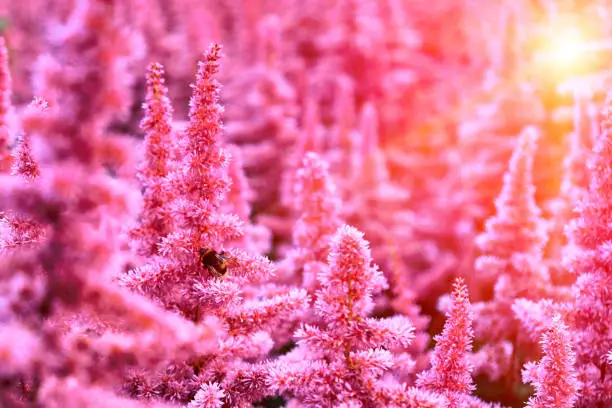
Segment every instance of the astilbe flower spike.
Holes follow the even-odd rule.
[[[163,187],[163,180],[168,175],[170,168],[171,139],[172,135],[172,107],[167,94],[168,92],[165,82],[163,65],[153,62],[148,68],[147,75],[147,92],[145,102],[143,106],[145,111],[141,126],[145,133],[144,145],[145,153],[145,162],[139,173],[139,178],[145,190],[143,194],[143,209],[140,216],[141,222],[137,227],[130,231],[130,237],[139,244],[139,252],[144,255],[153,255],[156,251],[158,241],[170,232],[171,217],[167,210],[166,203],[171,197]]]
[[[223,213],[234,214],[243,222],[244,235],[237,241],[232,243],[233,246],[240,247],[252,253],[262,254],[268,252],[271,246],[271,231],[263,225],[251,222],[252,208],[251,203],[254,197],[254,193],[245,174],[243,156],[242,150],[237,145],[230,145],[226,147],[231,155],[231,160],[229,164],[228,173],[231,183],[231,188],[228,194],[226,202],[222,209]]]
[[[373,265],[369,246],[362,233],[352,227],[345,225],[338,229],[331,240],[328,259],[328,267],[320,270],[317,276],[321,287],[316,293],[315,312],[322,321],[321,326],[305,325],[295,333],[298,343],[297,348],[270,364],[268,382],[273,389],[287,396],[291,395],[306,407],[334,407],[343,403],[366,407],[390,406],[427,407],[443,407],[448,403],[444,397],[405,386],[390,378],[383,378],[384,373],[391,369],[394,363],[391,349],[408,347],[414,336],[414,329],[410,322],[400,316],[384,319],[369,318],[373,305],[372,297],[386,287],[386,280],[377,267]]]
[[[51,116],[46,131],[40,133],[49,140],[47,154],[63,159],[71,158],[98,165],[104,163],[118,168],[131,158],[125,147],[127,143],[125,136],[106,131],[109,124],[129,110],[132,95],[129,91],[132,83],[130,68],[142,55],[139,49],[139,35],[122,24],[119,2],[104,0],[82,0],[75,3],[61,23],[53,26],[46,36],[49,46],[47,52],[41,54],[34,65],[32,80],[35,93],[48,99],[51,105]]]
[[[559,197],[553,201],[551,211],[553,215],[550,223],[549,232],[551,239],[548,244],[548,252],[552,262],[562,272],[566,272],[561,263],[563,255],[569,251],[580,250],[569,239],[574,237],[564,235],[564,230],[575,215],[574,208],[584,193],[588,189],[589,177],[587,166],[587,160],[592,152],[592,147],[590,142],[593,123],[592,125],[588,119],[588,96],[576,90],[574,97],[574,129],[567,137],[567,152],[563,162],[563,172],[559,192]]]
[[[44,226],[37,222],[16,212],[0,213],[0,228],[2,231],[0,234],[0,249],[16,248],[33,245],[40,241],[44,237],[45,231]],[[12,153],[12,169],[11,174],[20,178],[26,182],[32,182],[40,176],[40,167],[38,163],[34,158],[32,154],[29,138],[29,134],[26,130],[21,136],[16,147]],[[44,112],[49,108],[45,99],[35,98],[33,102],[29,104],[23,114],[24,119],[33,114],[34,116]]]
[[[495,202],[497,212],[495,216],[487,220],[485,232],[477,238],[477,244],[482,253],[481,257],[476,261],[476,275],[475,280],[486,287],[502,273],[509,273],[513,275],[522,274],[521,269],[513,264],[518,258],[530,258],[536,261],[541,259],[543,248],[547,241],[545,224],[535,200],[535,188],[533,182],[533,159],[536,149],[537,133],[535,129],[529,127],[522,134],[511,158],[508,171],[504,176],[504,182],[502,190]],[[546,271],[539,271],[541,275]]]
[[[547,239],[544,221],[536,204],[532,172],[537,136],[535,129],[527,127],[521,136],[510,161],[509,169],[505,176],[502,190],[495,203],[497,210],[496,215],[487,220],[485,230],[477,239],[477,244],[483,253],[476,261],[472,283],[480,297],[481,301],[474,304],[475,320],[474,329],[477,340],[487,343],[474,356],[475,373],[485,373],[493,381],[505,374],[508,390],[519,384],[520,368],[523,362],[520,356],[535,348],[532,344],[537,341],[521,330],[521,325],[512,312],[513,303],[519,298],[538,300],[556,295],[550,283],[548,271],[543,261],[543,250]],[[521,353],[516,349],[523,347]]]
[[[30,136],[28,132],[24,132],[21,136],[14,152],[12,171],[12,175],[19,175],[31,181],[40,175],[40,169],[38,164],[33,157],[30,144]],[[27,107],[24,115],[27,115],[33,111],[44,112],[48,110],[48,105],[47,101],[41,98],[35,98],[33,102]]]
[[[538,364],[532,363],[526,363],[523,373],[523,381],[532,383],[536,389],[535,396],[530,398],[527,404],[527,408],[572,408],[577,401],[580,385],[575,367],[576,357],[573,348],[571,333],[567,326],[561,319],[560,315],[556,315],[552,320],[550,327],[541,340],[544,356]]]
[[[307,306],[307,292],[290,287],[277,287],[268,291],[257,285],[273,275],[274,269],[269,260],[237,248],[227,248],[244,236],[244,220],[233,213],[228,213],[226,201],[231,184],[228,169],[230,155],[221,142],[222,124],[221,119],[222,107],[219,103],[220,85],[216,79],[222,47],[213,44],[199,65],[190,103],[189,122],[175,146],[177,155],[170,155],[177,162],[167,166],[169,172],[162,182],[162,188],[169,200],[160,204],[172,217],[172,231],[165,236],[160,236],[159,251],[148,258],[147,263],[122,277],[123,284],[145,293],[198,324],[211,316],[221,319],[227,332],[220,332],[220,346],[216,353],[203,355],[167,367],[165,372],[153,380],[161,390],[159,395],[165,399],[190,402],[195,406],[214,406],[219,403],[225,406],[245,406],[264,397],[269,392],[264,382],[265,364],[260,360],[272,350],[277,331],[283,331],[282,326]],[[210,250],[218,257],[219,265],[210,265],[200,256]],[[156,164],[156,157],[146,163],[145,167]],[[226,267],[222,272],[216,269],[222,262]],[[135,384],[143,381],[135,377],[131,381]],[[140,397],[146,396],[136,389],[135,394]],[[167,162],[169,157],[158,157]]]
[[[588,166],[591,178],[588,191],[584,193],[576,209],[576,216],[568,228],[569,240],[575,243],[581,250],[573,252],[564,259],[564,263],[572,273],[576,274],[577,280],[573,287],[573,299],[568,319],[576,346],[577,368],[582,386],[581,397],[576,405],[580,407],[604,407],[612,405],[612,372],[608,369],[605,359],[606,354],[612,347],[612,310],[609,306],[612,302],[612,293],[609,289],[612,281],[612,269],[610,261],[612,254],[612,231],[609,220],[612,209],[612,173],[610,165],[612,158],[612,94],[609,94],[602,115],[601,134],[597,140]]]
[[[317,154],[313,152],[306,152],[302,159],[301,167],[297,171],[293,194],[294,200],[293,206],[300,215],[295,227],[293,239],[294,245],[305,249],[310,248],[316,253],[326,248],[329,243],[329,239],[340,225],[340,202],[337,196],[337,190],[329,174],[329,165]],[[322,258],[317,258],[325,260],[327,255],[324,250]]]
[[[6,41],[4,37],[0,36],[0,172],[6,172],[11,166],[11,157],[9,147],[11,142],[10,137],[10,133],[9,116],[11,108],[12,86],[11,75],[9,69],[8,53],[6,45]]]
[[[287,275],[290,280],[296,280],[306,289],[313,290],[318,286],[316,272],[321,264],[326,262],[329,250],[330,239],[341,224],[340,210],[341,206],[337,190],[329,171],[329,165],[321,156],[313,152],[307,152],[301,160],[301,164],[294,178],[295,183],[293,187],[293,209],[299,216],[294,226],[292,236],[292,247],[283,261],[279,264],[279,268]]]
[[[70,377],[84,386],[74,397],[80,401],[79,406],[94,406],[96,392],[88,393],[87,386],[93,383],[106,389],[116,387],[128,367],[154,367],[161,360],[182,358],[216,349],[213,341],[219,326],[213,324],[196,326],[162,309],[141,296],[135,295],[113,285],[107,275],[106,264],[111,253],[111,245],[103,230],[96,227],[96,220],[122,211],[127,196],[120,186],[103,173],[93,174],[85,163],[55,163],[54,168],[44,168],[39,177],[27,184],[15,177],[5,176],[0,184],[0,202],[3,209],[14,211],[47,227],[47,238],[26,252],[21,247],[0,258],[0,289],[3,305],[0,317],[1,329],[23,327],[22,336],[34,346],[27,356],[5,376],[0,393],[0,405],[10,406],[10,399],[20,382],[27,384],[29,391],[21,393],[23,397],[55,406],[66,399],[65,395],[58,396],[54,405],[54,396],[46,396],[45,390],[54,390],[54,384],[66,382]],[[19,356],[22,345],[16,342],[3,344],[2,356]],[[74,317],[74,321],[84,319],[87,335],[79,331],[80,324],[63,324]]]
[[[473,332],[472,323],[474,318],[469,299],[468,289],[462,278],[457,278],[453,287],[451,310],[447,313],[447,319],[442,333],[434,338],[436,345],[431,358],[431,369],[419,375],[417,386],[427,388],[447,395],[453,406],[466,406],[466,398],[475,389],[471,376],[472,367],[467,355],[472,351]]]

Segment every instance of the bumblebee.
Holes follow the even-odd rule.
[[[225,251],[218,253],[214,250],[209,248],[200,248],[199,253],[199,259],[203,267],[209,271],[212,275],[219,278],[223,277],[227,274],[228,270],[227,263],[229,259]]]

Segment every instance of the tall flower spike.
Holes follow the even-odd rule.
[[[40,174],[39,166],[32,156],[29,140],[29,136],[23,133],[19,139],[13,160],[13,164],[11,173],[14,175],[20,175],[27,179],[31,180],[37,178]]]
[[[526,364],[523,373],[523,381],[532,383],[536,391],[534,396],[530,398],[527,404],[527,408],[572,408],[577,400],[580,386],[574,366],[576,358],[572,345],[572,339],[567,327],[562,321],[558,314],[552,320],[552,325],[544,335],[541,341],[544,356],[538,364],[530,363]]]
[[[583,384],[578,406],[582,407],[605,406],[612,406],[612,374],[605,362],[605,355],[612,347],[612,311],[609,306],[612,302],[612,293],[609,289],[612,276],[612,229],[609,221],[612,214],[612,171],[611,167],[612,157],[612,94],[609,94],[602,117],[601,132],[588,165],[590,176],[589,190],[585,192],[576,209],[576,216],[567,229],[568,240],[576,244],[581,250],[569,253],[564,262],[569,270],[578,276],[573,289],[575,298],[568,322],[573,330],[573,338],[576,344],[577,364],[580,379]]]
[[[331,324],[345,325],[370,313],[373,307],[371,295],[388,286],[386,280],[378,268],[371,265],[372,261],[369,244],[364,238],[364,234],[353,227],[345,225],[338,229],[337,233],[333,236],[330,246],[329,261],[329,269],[321,273],[319,277],[322,288],[318,295],[315,307],[320,315]]]
[[[221,115],[223,108],[218,102],[221,87],[215,78],[221,56],[221,47],[214,44],[204,56],[204,60],[199,63],[195,84],[192,85],[193,93],[189,103],[189,122],[179,148],[182,161],[168,176],[163,184],[174,197],[168,208],[173,212],[174,231],[162,240],[160,247],[161,253],[174,257],[186,266],[192,263],[195,258],[191,254],[197,253],[200,248],[219,248],[222,243],[242,236],[239,219],[234,215],[219,214],[220,209],[230,187],[230,182],[226,168],[230,157],[220,143],[222,126]],[[181,268],[185,271],[192,273],[193,268]]]
[[[205,61],[199,63],[199,67],[195,84],[192,85],[193,93],[189,103],[190,108],[189,113],[189,126],[187,130],[187,135],[192,148],[201,148],[218,142],[218,134],[221,129],[221,116],[223,109],[217,102],[219,98],[220,86],[215,77],[219,70],[219,61],[221,57],[222,49],[220,45],[214,44],[205,55]]]
[[[380,319],[368,317],[373,308],[372,296],[379,293],[387,287],[386,280],[376,265],[372,264],[370,248],[362,233],[353,227],[345,225],[338,229],[331,240],[327,265],[317,274],[321,288],[316,292],[315,311],[320,318],[320,326],[304,324],[295,334],[298,343],[295,349],[271,363],[268,378],[270,388],[282,394],[290,395],[298,400],[301,405],[308,407],[335,407],[350,401],[362,407],[386,406],[423,407],[428,406],[443,407],[438,399],[430,400],[424,391],[420,402],[414,391],[392,378],[383,378],[384,373],[392,368],[399,358],[393,352],[398,349],[405,350],[414,339],[414,328],[408,320],[401,316]]]
[[[512,311],[512,304],[518,297],[533,300],[557,296],[550,282],[549,271],[543,260],[544,246],[547,240],[545,223],[536,204],[532,172],[537,136],[535,128],[528,128],[523,131],[511,158],[508,172],[504,176],[503,188],[495,203],[497,213],[486,222],[485,232],[478,237],[476,241],[483,253],[476,261],[473,285],[481,301],[473,305],[475,315],[474,328],[476,339],[488,344],[478,350],[473,361],[475,374],[486,374],[490,380],[496,380],[502,372],[507,379],[506,388],[511,390],[520,385],[520,368],[529,356],[523,350],[533,349],[533,341],[515,318]]]
[[[171,197],[163,187],[163,180],[169,173],[172,126],[172,106],[167,95],[168,91],[165,83],[163,66],[158,63],[151,63],[147,71],[147,84],[146,99],[144,105],[144,117],[140,125],[145,134],[144,142],[145,154],[145,160],[138,174],[140,180],[145,189],[143,196],[143,207],[140,225],[130,231],[130,235],[139,243],[138,248],[142,255],[151,255],[156,252],[159,239],[167,235],[170,230],[171,221],[166,206]]]
[[[478,275],[476,279],[482,278],[488,283],[490,276],[494,278],[501,269],[507,268],[509,262],[515,254],[540,257],[547,240],[544,220],[540,217],[541,212],[535,201],[535,190],[532,173],[533,165],[533,159],[536,147],[537,134],[534,129],[529,128],[524,131],[519,140],[519,144],[515,150],[510,161],[509,170],[504,176],[504,182],[502,190],[495,202],[497,214],[486,222],[486,231],[477,238],[477,244],[484,256],[477,260],[476,267]]]
[[[12,158],[9,151],[10,137],[8,119],[11,105],[12,83],[9,68],[8,54],[4,37],[0,37],[0,172],[4,172],[10,169]]]
[[[303,157],[301,166],[297,171],[294,188],[294,209],[301,215],[294,228],[293,241],[296,246],[306,249],[319,249],[327,245],[329,238],[337,229],[340,225],[339,215],[340,211],[340,204],[335,186],[329,174],[329,166],[317,153],[309,152]],[[318,259],[323,261],[326,259]]]
[[[447,319],[443,331],[440,335],[435,336],[436,344],[431,360],[432,367],[427,371],[419,375],[417,386],[426,388],[447,395],[450,400],[460,400],[471,393],[475,389],[471,376],[472,367],[467,358],[472,349],[472,343],[474,335],[472,327],[473,315],[470,304],[468,290],[462,278],[457,278],[454,284],[450,310],[447,314]]]
[[[214,43],[204,56],[204,61],[199,62],[198,70],[195,84],[191,85],[193,91],[189,104],[189,124],[185,132],[186,139],[182,167],[171,179],[186,198],[203,211],[209,211],[219,208],[230,186],[230,182],[225,168],[229,160],[227,151],[221,146],[220,140],[223,127],[221,117],[224,108],[218,103],[219,99],[221,86],[215,77],[219,70],[219,61],[221,57],[221,46]],[[200,228],[200,223],[194,223],[191,227]]]
[[[172,128],[172,116],[173,110],[168,95],[168,91],[165,82],[165,78],[164,67],[158,63],[151,63],[148,68],[147,73],[147,84],[146,99],[143,106],[145,115],[140,125],[145,132],[146,162],[146,166],[141,172],[142,182],[147,186],[156,184],[159,180],[167,175],[168,171],[168,161],[170,157],[170,140]]]
[[[22,134],[18,141],[17,147],[14,153],[12,169],[12,175],[20,175],[28,180],[32,180],[40,176],[40,169],[38,164],[34,159],[32,155],[29,138],[29,134],[27,132]],[[48,105],[47,101],[41,98],[35,98],[31,104],[26,109],[25,116],[33,112],[36,114],[40,112],[44,112],[48,110]]]

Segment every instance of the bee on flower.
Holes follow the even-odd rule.
[[[200,262],[204,268],[208,270],[212,275],[218,278],[224,277],[228,271],[228,267],[227,262],[230,260],[225,251],[217,252],[210,248],[200,248],[199,253],[199,258]]]

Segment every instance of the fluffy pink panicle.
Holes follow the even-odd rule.
[[[477,281],[489,282],[500,274],[505,273],[518,277],[527,272],[514,266],[514,262],[517,257],[540,259],[547,240],[545,224],[535,200],[535,188],[533,182],[533,160],[536,148],[537,132],[532,128],[528,128],[522,134],[511,158],[508,172],[504,176],[504,182],[502,190],[495,202],[497,212],[495,216],[487,220],[485,231],[477,239],[477,244],[483,255],[475,263]]]
[[[219,133],[221,130],[221,115],[223,111],[222,107],[217,103],[220,92],[220,85],[215,77],[219,70],[219,61],[222,55],[222,47],[215,43],[207,52],[205,56],[205,61],[199,62],[196,83],[192,86],[193,92],[189,104],[190,108],[189,113],[189,125],[186,132],[191,149],[198,150],[213,145],[218,142]]]
[[[9,67],[8,55],[5,38],[0,35],[0,172],[5,172],[10,168],[11,162],[11,158],[9,148],[9,144],[11,143],[9,121],[9,115],[11,107],[12,85],[11,77]]]
[[[564,229],[575,216],[574,208],[588,187],[590,177],[587,166],[587,162],[592,152],[591,139],[592,127],[596,127],[596,121],[590,120],[589,108],[593,108],[589,102],[588,96],[580,92],[575,92],[574,99],[573,132],[569,133],[566,140],[567,150],[563,163],[563,172],[559,192],[559,197],[553,201],[551,208],[553,216],[549,230],[550,240],[548,244],[548,251],[555,264],[560,264],[562,260],[562,255],[573,247],[574,243],[567,240],[574,237],[564,235]],[[558,265],[561,269],[563,265]]]
[[[485,231],[478,237],[476,242],[483,254],[476,260],[472,282],[482,301],[474,303],[474,328],[476,339],[486,343],[477,353],[473,361],[476,374],[487,374],[490,380],[497,380],[501,376],[508,376],[507,388],[512,388],[519,385],[520,367],[529,355],[537,351],[529,334],[525,332],[511,310],[514,302],[518,297],[534,300],[553,296],[554,292],[550,282],[548,269],[543,261],[543,250],[547,240],[545,224],[535,200],[535,187],[533,183],[533,163],[536,146],[537,132],[532,128],[527,128],[522,133],[510,161],[509,169],[505,175],[502,191],[495,202],[497,213],[486,222]]]
[[[454,284],[450,310],[447,314],[447,319],[442,333],[434,338],[436,345],[431,358],[431,368],[419,376],[417,383],[418,387],[423,387],[443,393],[448,395],[451,400],[459,402],[472,392],[475,388],[472,381],[471,374],[472,368],[467,355],[472,349],[472,343],[474,335],[472,328],[472,323],[474,318],[469,299],[468,289],[462,278],[457,278]]]
[[[582,385],[582,393],[578,406],[582,407],[605,406],[612,404],[612,372],[608,369],[605,359],[606,354],[612,347],[612,307],[612,293],[609,289],[612,282],[612,229],[609,222],[612,211],[612,172],[610,164],[612,160],[612,95],[609,95],[602,116],[601,134],[596,142],[592,156],[588,164],[591,177],[588,191],[584,193],[576,209],[577,216],[570,225],[567,232],[570,238],[582,250],[571,253],[564,261],[570,271],[577,275],[577,280],[574,286],[573,310],[570,310],[569,321],[576,347],[578,372]]]
[[[194,407],[245,406],[266,396],[270,392],[265,386],[265,366],[260,360],[269,353],[288,325],[304,310],[309,300],[305,291],[292,287],[275,287],[273,291],[258,287],[259,283],[267,281],[275,270],[269,260],[232,246],[242,244],[243,226],[248,220],[248,210],[227,202],[231,184],[228,163],[231,158],[221,142],[222,124],[221,119],[222,107],[218,101],[221,86],[214,77],[218,72],[221,47],[213,44],[199,65],[190,103],[189,122],[175,146],[167,176],[159,180],[165,199],[158,204],[170,215],[172,228],[165,237],[158,231],[159,251],[148,255],[148,263],[121,277],[122,283],[146,294],[199,325],[211,316],[221,319],[226,330],[220,331],[220,348],[215,354],[203,354],[197,358],[166,367],[166,377],[151,380],[160,388],[159,395],[167,399],[188,402]],[[145,169],[155,165],[157,158],[169,162],[164,151],[157,149],[145,164]],[[146,395],[138,387],[143,381],[135,378],[131,388],[136,396]]]
[[[206,383],[201,385],[199,390],[197,391],[193,400],[188,404],[188,408],[221,408],[223,405],[223,399],[225,395],[224,391],[220,388],[218,384],[214,383]]]
[[[0,248],[16,248],[37,243],[44,237],[45,226],[18,213],[12,212],[6,214],[0,213],[0,224],[5,228],[0,235]],[[24,132],[18,140],[17,145],[13,150],[12,155],[12,167],[11,171],[12,175],[20,176],[24,181],[29,182],[33,181],[40,176],[40,168],[38,163],[33,157],[28,133]],[[39,98],[35,98],[33,102],[29,104],[24,113],[24,117],[36,111],[35,115],[48,109],[46,100]]]
[[[302,159],[301,167],[297,171],[294,187],[293,206],[296,212],[301,214],[295,226],[293,239],[294,245],[306,249],[311,249],[316,252],[326,246],[329,238],[340,225],[339,213],[340,209],[340,203],[337,197],[337,190],[329,174],[329,164],[314,152],[306,152]]]
[[[147,90],[144,106],[144,117],[141,122],[141,127],[145,133],[144,145],[145,153],[145,161],[139,172],[139,178],[145,190],[143,194],[143,207],[140,224],[130,232],[130,237],[139,243],[139,251],[144,255],[150,255],[155,253],[157,249],[156,245],[161,238],[169,233],[171,224],[171,218],[166,205],[171,196],[163,186],[163,180],[169,174],[170,162],[172,127],[172,107],[167,95],[168,91],[165,82],[163,65],[157,63],[153,63],[148,66],[147,77]]]
[[[147,70],[147,88],[145,102],[143,106],[145,113],[140,125],[145,133],[146,164],[141,172],[142,181],[145,186],[150,187],[156,184],[168,174],[168,167],[170,156],[172,125],[172,114],[173,110],[168,95],[168,90],[165,83],[165,76],[164,67],[158,63],[151,63]]]
[[[249,221],[251,214],[251,210],[250,202],[253,196],[253,192],[250,186],[244,171],[243,162],[242,151],[237,145],[229,145],[228,149],[231,155],[231,160],[228,168],[228,172],[231,182],[231,188],[228,194],[227,204],[228,210],[227,212],[236,214],[242,221]]]
[[[523,373],[523,381],[532,383],[535,389],[535,395],[528,400],[527,408],[573,408],[578,398],[578,393],[580,386],[575,368],[576,356],[573,350],[573,343],[570,330],[557,314],[553,319],[547,332],[542,336],[541,343],[544,355],[538,364],[530,363],[526,364]]]
[[[315,306],[319,314],[329,323],[333,325],[348,325],[368,315],[373,308],[372,295],[387,287],[387,282],[378,267],[372,264],[369,243],[364,240],[363,233],[352,227],[345,225],[338,229],[331,242],[328,261],[330,266],[318,275],[322,288],[318,294]]]
[[[418,405],[415,401],[416,391],[394,381],[382,379],[383,374],[394,367],[394,356],[391,350],[406,349],[414,337],[414,328],[407,319],[397,316],[385,319],[368,318],[372,310],[372,296],[381,292],[386,286],[386,280],[372,261],[369,246],[362,233],[352,227],[345,225],[337,230],[331,241],[328,260],[328,268],[319,271],[318,277],[321,287],[316,293],[315,310],[321,321],[320,327],[313,325],[303,325],[295,334],[298,340],[298,347],[290,353],[271,364],[268,382],[273,389],[285,395],[292,395],[307,407],[332,407],[342,403],[358,403],[364,406],[426,406],[426,400],[433,406],[444,406],[445,399],[437,399],[424,393],[420,394],[423,405]]]
[[[159,234],[158,252],[162,259],[156,260],[153,273],[143,270],[137,272],[142,287],[147,287],[168,302],[174,303],[174,295],[162,291],[162,282],[173,282],[191,286],[191,282],[184,281],[185,276],[198,276],[201,272],[198,256],[200,248],[212,248],[221,252],[220,245],[224,240],[241,237],[240,223],[236,216],[219,214],[218,210],[229,188],[229,181],[226,169],[228,157],[219,140],[222,127],[220,115],[223,108],[218,104],[220,86],[214,77],[218,70],[218,61],[221,55],[221,46],[215,45],[205,54],[204,61],[200,63],[190,102],[189,122],[177,145],[177,164],[169,167],[167,150],[158,148],[151,155],[144,167],[154,166],[149,170],[142,170],[151,175],[159,173],[161,164],[157,164],[157,155],[161,154],[160,161],[165,161],[166,171],[171,170],[163,180],[156,178],[162,184],[160,193],[164,196],[157,214],[168,214],[165,222],[172,220],[172,231],[166,230],[167,235]],[[157,115],[161,121],[160,113],[166,109],[162,97]],[[155,87],[161,90],[158,74],[152,72],[151,79],[157,78]],[[145,126],[152,125],[153,115],[144,121]],[[159,124],[158,131],[167,129],[163,120]],[[183,299],[183,305],[187,310],[191,308],[187,299]],[[148,104],[144,107],[153,109],[154,104]]]
[[[246,176],[244,167],[243,152],[237,145],[228,145],[227,148],[231,156],[228,170],[231,186],[225,201],[222,207],[222,212],[236,215],[243,223],[244,234],[239,240],[232,244],[243,248],[252,253],[265,253],[269,251],[271,246],[271,233],[269,229],[263,225],[251,222],[252,208],[251,204],[254,197],[254,192]]]
[[[546,235],[545,224],[534,199],[535,190],[532,174],[537,135],[533,129],[526,129],[521,136],[510,161],[510,167],[504,178],[503,188],[496,202],[497,214],[486,221],[486,230],[476,240],[483,254],[476,261],[473,279],[484,301],[480,302],[476,310],[477,317],[475,328],[477,337],[485,338],[490,341],[512,338],[517,329],[510,310],[513,300],[519,297],[538,299],[545,293],[549,279],[548,271],[542,261]]]
[[[304,288],[312,291],[319,285],[315,273],[327,259],[331,237],[341,224],[340,212],[341,206],[336,186],[329,172],[329,165],[319,154],[307,151],[301,159],[301,164],[295,171],[292,177],[293,186],[292,206],[295,213],[299,216],[293,228],[292,235],[292,245],[285,258],[279,264],[280,274],[289,280],[300,281]]]
[[[109,123],[129,110],[132,95],[129,91],[132,78],[130,71],[131,64],[138,59],[137,35],[124,26],[118,12],[119,2],[103,0],[84,0],[75,3],[70,9],[70,15],[61,19],[62,24],[52,24],[47,36],[48,52],[39,55],[33,71],[32,78],[35,93],[46,97],[51,105],[51,118],[47,121],[44,135],[49,141],[47,154],[62,158],[71,158],[93,163],[106,162],[115,163],[126,157],[127,153],[108,148],[118,139],[108,134],[102,135]]]
[[[40,169],[38,164],[32,154],[29,134],[25,131],[19,138],[17,146],[13,154],[12,175],[19,175],[29,180],[37,178],[40,174]],[[33,102],[27,107],[24,115],[32,114],[32,111],[44,112],[48,110],[48,104],[46,100],[41,98],[35,98]]]

